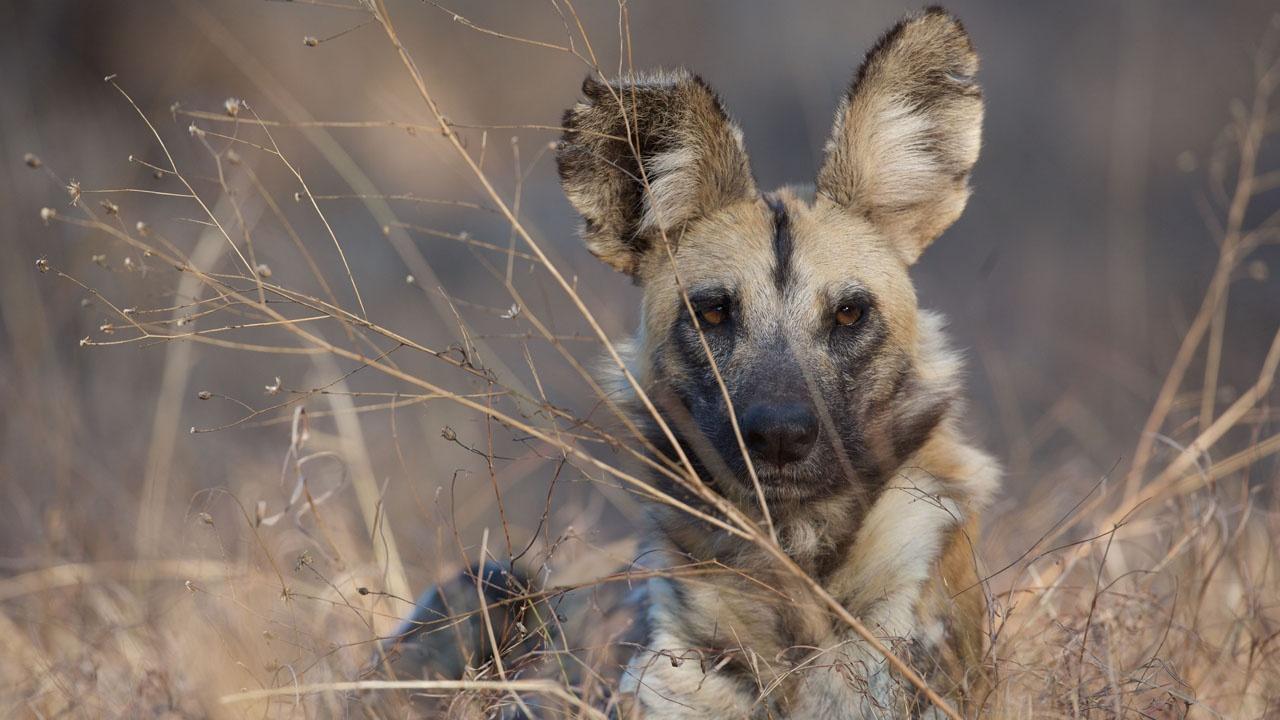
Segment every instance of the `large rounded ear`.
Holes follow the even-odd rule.
[[[941,8],[932,8],[909,17],[887,32],[869,52],[840,105],[817,184],[818,192],[870,220],[894,243],[907,263],[913,263],[928,245],[960,216],[969,195],[968,179],[979,152],[983,114],[981,91],[974,78],[979,60],[961,23]]]
[[[680,226],[736,201],[755,196],[755,188],[739,129],[729,118],[715,93],[699,78],[684,71],[640,77],[633,82],[600,83],[589,76],[582,86],[586,99],[564,113],[564,133],[556,155],[564,193],[585,220],[584,239],[591,252],[616,269],[635,275],[641,258],[664,233],[675,243]]]

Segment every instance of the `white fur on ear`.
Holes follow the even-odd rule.
[[[884,35],[868,55],[838,109],[817,184],[819,193],[876,223],[908,263],[914,262],[928,245],[960,216],[969,196],[968,178],[980,150],[983,109],[981,92],[973,77],[978,68],[978,58],[962,25],[945,11],[935,8],[907,18]]]
[[[658,230],[669,230],[695,213],[697,208],[699,158],[694,147],[682,146],[673,150],[656,155],[645,163],[649,191],[644,195],[642,216],[637,231],[643,233]]]

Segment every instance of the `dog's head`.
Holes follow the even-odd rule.
[[[954,363],[940,343],[935,319],[919,311],[908,269],[931,242],[959,217],[969,195],[968,178],[979,151],[983,106],[975,75],[979,61],[961,24],[936,8],[908,18],[887,33],[869,53],[840,104],[814,192],[786,190],[762,194],[755,185],[740,133],[707,83],[681,70],[617,83],[584,82],[585,101],[567,111],[557,158],[566,195],[584,218],[586,243],[593,253],[643,286],[643,325],[634,351],[637,372],[699,468],[729,496],[749,497],[750,485],[717,370],[766,495],[781,503],[814,499],[877,482],[920,448],[945,418],[954,394]]]

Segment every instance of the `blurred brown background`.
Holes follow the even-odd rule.
[[[279,400],[262,392],[278,375],[287,388],[316,388],[353,369],[350,364],[173,343],[80,349],[111,317],[79,287],[34,269],[40,256],[124,306],[171,307],[174,277],[88,231],[39,220],[41,207],[67,208],[64,188],[22,161],[28,151],[87,189],[177,189],[127,158],[163,158],[143,122],[102,76],[115,73],[213,205],[212,162],[172,107],[219,112],[227,98],[242,98],[265,119],[431,121],[382,31],[372,24],[308,48],[303,37],[328,38],[363,22],[360,14],[297,1],[10,3],[0,46],[0,573],[53,562],[201,552],[209,547],[192,539],[190,513],[223,508],[200,489],[228,487],[251,506],[259,497],[277,503],[289,425],[276,423],[191,435],[187,429],[232,423],[242,411],[230,401],[197,401],[199,389],[224,394],[261,408]],[[1019,506],[1056,516],[1129,452],[1217,257],[1212,218],[1223,213],[1205,164],[1235,104],[1251,97],[1253,53],[1276,8],[1265,1],[1218,3],[1137,1],[1057,3],[951,2],[982,53],[987,112],[984,150],[967,214],[927,254],[915,272],[923,306],[944,311],[970,360],[971,431],[1008,464],[1009,476],[995,518]],[[627,4],[637,67],[688,65],[714,85],[742,125],[761,186],[811,181],[840,92],[871,42],[912,6],[885,2],[692,2],[657,0]],[[511,301],[465,246],[442,239],[381,231],[390,218],[507,245],[510,230],[494,215],[449,206],[329,200],[322,206],[345,250],[372,318],[434,348],[458,342],[458,326],[437,288],[442,286],[478,335],[527,334],[528,326],[496,316]],[[345,427],[317,414],[315,429],[358,444],[336,445],[347,469],[384,487],[387,516],[414,587],[434,578],[441,518],[451,511],[467,542],[476,542],[482,525],[499,532],[484,461],[440,435],[447,425],[469,446],[485,443],[484,420],[443,403],[427,403],[395,413],[374,412]],[[390,0],[393,19],[448,116],[459,123],[557,125],[587,69],[567,54],[478,33],[429,3]],[[392,129],[277,128],[272,135],[316,194],[380,193],[478,201],[477,184],[438,136]],[[485,165],[507,198],[514,194],[516,157],[527,174],[520,212],[616,339],[635,326],[638,292],[583,251],[545,149],[555,132],[526,129],[488,131]],[[1275,246],[1260,250],[1254,275],[1233,285],[1222,398],[1252,380],[1280,317],[1280,284],[1261,271],[1280,263]],[[277,161],[242,149],[241,153],[299,228],[344,305],[355,305],[332,243],[309,207],[292,199],[298,184]],[[635,507],[614,491],[607,506],[566,472],[549,536],[572,526],[598,543],[628,535]],[[553,463],[528,462],[528,445],[504,435],[498,451],[523,451],[527,461],[498,463],[517,551],[537,527]],[[564,24],[550,3],[473,1],[452,8],[477,26],[563,44]],[[204,232],[189,201],[107,192],[129,225],[142,219],[190,252]],[[260,255],[281,281],[318,293],[267,206],[246,200]],[[544,344],[528,343],[552,401],[587,414],[593,407],[584,383]],[[605,66],[617,66],[617,5],[583,1],[578,8]],[[518,280],[561,334],[586,332],[555,290],[522,264]],[[533,384],[518,339],[490,337],[491,358],[528,386]],[[405,367],[458,391],[483,391],[437,362],[404,356]],[[348,381],[352,390],[393,391],[393,383],[360,373]],[[316,395],[305,404],[315,414],[340,409],[343,398]],[[1280,191],[1258,197],[1253,212],[1262,218],[1280,208]],[[1019,551],[995,520],[996,558]],[[585,364],[601,354],[595,342],[568,343]],[[332,502],[356,516],[358,503],[348,487]],[[1275,464],[1265,464],[1260,483],[1275,481]],[[481,131],[465,132],[470,148],[480,147]]]

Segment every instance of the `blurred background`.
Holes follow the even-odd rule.
[[[75,179],[86,202],[133,228],[138,220],[215,271],[234,272],[234,257],[190,200],[125,190],[182,191],[136,160],[167,167],[163,151],[128,100],[102,79],[110,74],[151,122],[198,193],[234,232],[251,230],[256,257],[279,283],[319,297],[326,292],[298,253],[285,219],[311,253],[341,306],[359,307],[332,237],[302,193],[296,169],[331,226],[371,320],[444,354],[470,340],[481,365],[534,396],[611,426],[578,372],[528,324],[501,283],[507,257],[465,244],[467,238],[507,248],[513,233],[486,201],[474,177],[435,131],[429,113],[380,27],[342,1],[77,2],[10,3],[0,41],[0,561],[0,578],[62,563],[241,557],[261,569],[248,525],[291,507],[290,413],[305,406],[311,432],[309,482],[336,491],[321,505],[330,527],[282,522],[270,545],[283,567],[306,576],[306,564],[341,588],[363,583],[410,594],[459,565],[459,547],[472,557],[486,527],[490,549],[546,548],[564,537],[625,564],[637,524],[636,501],[597,471],[558,467],[555,454],[446,401],[418,400],[387,410],[408,388],[328,356],[270,353],[178,341],[82,347],[81,338],[110,342],[129,335],[101,298],[170,319],[199,312],[178,274],[96,230],[41,219],[41,207],[73,217],[66,185]],[[1009,469],[984,545],[994,567],[1013,559],[1102,476],[1125,464],[1214,268],[1234,167],[1213,165],[1226,125],[1252,102],[1255,53],[1274,17],[1274,2],[950,2],[980,51],[987,110],[984,147],[967,212],[914,269],[922,306],[943,311],[968,359],[969,431]],[[497,32],[562,47],[568,26],[564,4],[473,1],[444,9],[427,2],[389,0],[391,16],[434,96],[497,186],[616,340],[636,326],[639,290],[589,256],[575,237],[576,217],[560,192],[548,146],[563,110],[574,102],[588,67],[563,49],[498,37]],[[627,3],[635,67],[688,66],[712,83],[742,126],[760,186],[811,182],[840,95],[869,45],[913,6],[884,2],[650,2]],[[1218,394],[1220,407],[1253,382],[1280,319],[1280,250],[1260,247],[1232,286]],[[584,367],[598,364],[602,348],[544,273],[517,257],[512,282]],[[405,371],[481,401],[495,388],[435,358],[400,349],[391,356]],[[585,0],[574,5],[603,67],[619,66],[618,6]],[[231,98],[280,125],[262,130],[226,121]],[[297,345],[285,334],[248,330],[226,335],[242,343]],[[1248,216],[1259,221],[1280,209],[1280,191],[1257,195]],[[260,149],[189,131],[190,125],[279,149],[290,165]],[[1254,484],[1268,498],[1278,467],[1268,460],[1255,468]],[[237,203],[227,202],[212,153],[224,150],[222,171]],[[38,257],[86,286],[36,271]],[[1261,170],[1280,168],[1275,143],[1263,149]],[[574,549],[548,572],[590,574],[571,563]],[[346,345],[342,329],[316,322],[315,332]],[[1184,401],[1174,419],[1194,418],[1199,399]],[[332,127],[313,121],[372,122],[370,127]],[[83,633],[73,613],[61,619],[68,633]],[[329,537],[365,537],[364,549]],[[15,608],[14,621],[44,622]]]

